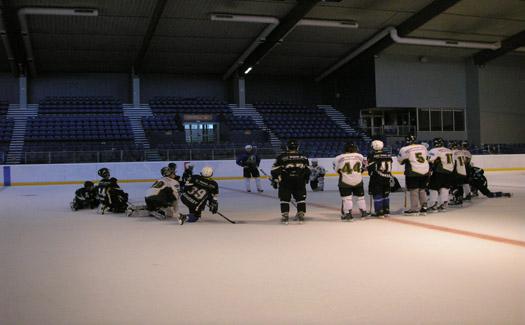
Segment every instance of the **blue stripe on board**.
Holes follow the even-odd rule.
[[[3,168],[3,172],[4,186],[11,186],[11,173],[10,166],[4,166]]]

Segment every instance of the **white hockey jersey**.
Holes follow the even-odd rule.
[[[426,175],[429,171],[429,164],[427,160],[428,152],[424,146],[420,144],[412,144],[401,148],[398,155],[397,159],[400,164],[405,164],[405,175],[410,176],[421,176]]]
[[[467,172],[466,168],[467,158],[463,150],[453,150],[453,153],[455,164],[456,173],[463,176],[467,176]]]
[[[467,166],[470,165],[471,159],[472,161],[472,155],[470,151],[466,149],[462,149],[463,155],[466,159],[466,164]]]
[[[445,147],[437,147],[439,148],[434,148],[429,151],[428,161],[435,166],[437,172],[442,173],[452,173],[454,169],[454,159],[452,150]]]
[[[325,168],[319,165],[315,167],[311,166],[309,166],[310,170],[310,181],[314,181],[316,180],[320,177],[324,177],[326,173],[326,172]]]
[[[351,187],[360,184],[363,180],[362,172],[366,169],[366,160],[362,154],[356,153],[345,153],[336,157],[333,164],[335,170],[339,175],[339,187]]]
[[[162,177],[154,183],[151,187],[146,190],[146,197],[154,196],[159,194],[160,191],[167,187],[171,188],[173,192],[173,195],[178,199],[180,196],[180,185],[178,181],[172,178],[168,177]]]

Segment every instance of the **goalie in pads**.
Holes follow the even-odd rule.
[[[318,165],[318,161],[316,160],[312,160],[312,164],[310,168],[310,185],[313,191],[324,191],[324,179],[326,172],[325,168],[321,166]]]

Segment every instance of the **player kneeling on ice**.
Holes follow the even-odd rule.
[[[103,202],[106,198],[107,194],[106,192],[107,188],[110,184],[110,172],[108,168],[100,168],[97,173],[101,178],[97,184],[96,187],[97,194],[97,198],[99,202]]]
[[[313,191],[324,191],[324,179],[326,172],[325,168],[319,165],[317,160],[312,160],[312,164],[310,168],[310,185]]]
[[[336,157],[333,164],[335,170],[339,175],[339,180],[338,185],[342,201],[341,216],[341,220],[346,221],[351,221],[354,219],[352,215],[353,201],[353,195],[357,196],[357,201],[362,219],[370,214],[366,210],[366,203],[364,195],[363,177],[362,174],[366,166],[365,158],[359,153],[356,145],[352,143],[347,143],[344,149],[344,153]]]
[[[490,198],[511,197],[512,195],[511,193],[501,192],[493,192],[489,190],[488,186],[488,182],[484,174],[484,170],[480,168],[476,167],[472,163],[469,172],[469,177],[468,182],[472,189],[473,190],[479,190],[481,193]]]
[[[97,207],[99,203],[97,196],[97,191],[95,187],[93,182],[89,181],[86,181],[83,187],[76,190],[75,197],[71,203],[70,206],[73,211],[76,211],[82,209],[93,209]]]
[[[250,179],[253,178],[255,179],[256,187],[258,192],[263,192],[261,185],[260,178],[259,180],[260,175],[259,171],[260,157],[256,153],[255,149],[250,145],[245,145],[245,152],[241,153],[236,161],[237,165],[243,167],[243,175],[247,192],[251,192],[251,188]]]
[[[175,178],[176,176],[173,168],[168,167],[162,167],[161,172],[162,178],[156,181],[146,192],[145,203],[146,201],[146,208],[149,212],[150,215],[160,220],[177,217],[179,193],[180,186],[178,181]]]
[[[278,190],[278,195],[280,200],[281,218],[281,223],[288,224],[289,218],[290,203],[292,195],[297,204],[297,213],[295,219],[302,223],[306,212],[306,185],[309,179],[310,173],[308,158],[298,152],[299,145],[296,140],[291,139],[287,143],[287,151],[280,154],[276,159],[271,170],[272,181],[272,186]]]
[[[195,222],[199,220],[207,202],[208,203],[210,211],[214,214],[218,212],[218,203],[217,199],[219,192],[219,188],[217,182],[212,179],[213,173],[213,168],[209,166],[206,166],[202,168],[200,175],[193,175],[190,182],[189,180],[185,185],[184,192],[182,193],[181,198],[182,203],[187,206],[189,210],[189,214],[180,214],[179,218],[179,222],[181,225],[187,222]]]
[[[371,144],[373,152],[368,155],[367,160],[368,164],[367,167],[370,178],[369,189],[369,194],[373,196],[374,208],[375,212],[374,216],[382,218],[383,217],[388,217],[390,213],[390,204],[389,195],[393,187],[391,183],[393,179],[395,188],[395,179],[391,174],[393,161],[390,154],[383,151],[384,143],[379,140],[374,140]]]
[[[119,186],[117,182],[117,179],[113,177],[114,178],[110,178],[108,183],[104,190],[103,200],[101,202],[100,211],[103,215],[107,211],[115,213],[125,213],[128,206],[128,194],[123,191]]]

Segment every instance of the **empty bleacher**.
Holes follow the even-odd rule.
[[[44,116],[60,116],[83,115],[102,115],[106,116],[111,115],[123,115],[122,103],[117,99],[110,97],[49,97],[40,102],[39,109],[39,115]]]
[[[14,125],[14,121],[11,119],[7,119],[3,116],[0,116],[0,163],[4,163],[7,157],[7,153],[9,148],[10,143]]]

